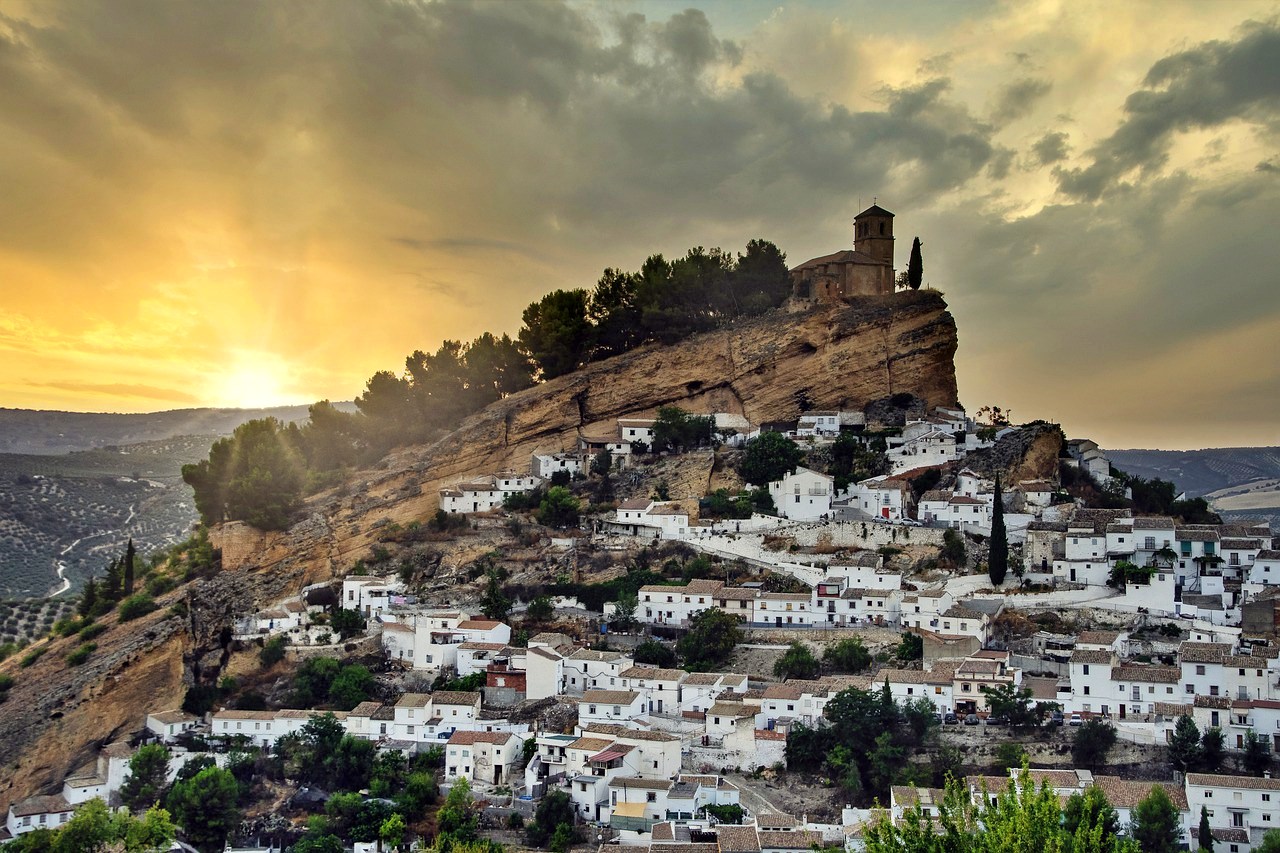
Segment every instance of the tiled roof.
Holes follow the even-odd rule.
[[[670,742],[680,740],[679,736],[664,732],[634,729],[625,725],[609,723],[591,723],[584,729],[589,733],[604,733],[620,738],[653,742]]]
[[[1280,779],[1272,778],[1245,776],[1236,776],[1220,774],[1189,773],[1185,776],[1187,784],[1209,787],[1234,788],[1264,790],[1280,790]]]
[[[1182,786],[1157,782],[1128,780],[1112,776],[1094,776],[1094,784],[1101,788],[1113,807],[1132,809],[1149,796],[1156,785],[1162,787],[1179,810],[1185,811],[1189,808],[1185,790]]]
[[[1173,530],[1175,526],[1173,519],[1166,517],[1134,517],[1132,526],[1134,530]]]
[[[1106,645],[1108,646],[1115,642],[1120,636],[1119,632],[1111,631],[1091,630],[1081,632],[1077,638],[1077,643]]]
[[[814,830],[782,831],[760,830],[758,833],[761,849],[809,850],[822,845],[822,833]]]
[[[757,815],[757,826],[763,829],[792,829],[799,826],[799,821],[792,815],[779,812],[765,812]]]
[[[610,788],[636,788],[654,790],[669,790],[673,784],[671,780],[640,777],[616,776],[609,783]]]
[[[1229,709],[1233,703],[1229,696],[1216,696],[1196,695],[1194,698],[1194,707],[1222,709]]]
[[[651,499],[644,498],[634,498],[619,503],[616,509],[623,510],[646,510],[652,503]]]
[[[638,665],[627,668],[618,674],[622,677],[654,680],[677,681],[688,674],[683,669],[667,669],[650,666]]]
[[[163,725],[178,724],[188,722],[193,722],[198,719],[196,716],[180,710],[169,710],[148,715]]]
[[[494,620],[469,619],[461,622],[457,626],[459,630],[490,630],[502,624],[501,622]]]
[[[1181,681],[1181,671],[1179,667],[1123,665],[1111,668],[1111,677],[1113,681],[1125,681],[1145,683],[1153,683],[1176,684]]]
[[[369,717],[382,707],[381,703],[374,701],[366,701],[358,704],[349,712],[348,717]]]
[[[604,749],[613,743],[612,739],[583,736],[568,744],[566,748],[571,749],[582,749],[594,753]]]
[[[754,853],[761,850],[756,828],[752,826],[739,826],[723,824],[716,828],[716,832],[720,853]]]
[[[1112,659],[1112,652],[1104,650],[1093,650],[1077,649],[1073,651],[1069,661],[1071,663],[1094,664],[1110,664]]]
[[[585,703],[629,705],[640,696],[639,692],[618,690],[586,690],[579,701],[580,704]]]
[[[1179,660],[1184,663],[1221,663],[1224,657],[1230,654],[1232,648],[1229,644],[1184,642],[1179,647]]]
[[[498,745],[506,744],[515,735],[511,732],[454,731],[447,742],[451,745],[469,745],[477,743],[488,743]]]
[[[481,693],[473,691],[437,691],[431,695],[432,703],[436,705],[475,705],[480,702]]]
[[[44,796],[33,796],[12,804],[10,809],[14,815],[19,817],[66,812],[70,812],[74,809],[61,794]]]

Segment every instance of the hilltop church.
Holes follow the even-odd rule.
[[[893,214],[874,204],[854,217],[854,248],[812,259],[790,270],[794,297],[807,300],[824,300],[893,293],[895,289]]]

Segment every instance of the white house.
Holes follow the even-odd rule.
[[[393,735],[396,740],[423,742],[437,742],[448,739],[455,731],[474,731],[483,728],[477,723],[481,702],[480,692],[438,691],[431,694],[407,693],[402,695],[395,705],[393,717]]]
[[[554,453],[552,454],[534,454],[532,458],[532,467],[534,476],[549,481],[553,475],[559,472],[566,472],[572,477],[581,473],[583,469],[583,461],[581,456],[577,454]]]
[[[1211,829],[1237,829],[1246,831],[1256,838],[1280,824],[1280,812],[1276,809],[1280,800],[1280,779],[1232,776],[1203,773],[1187,773],[1185,781],[1186,799],[1194,821],[1198,823],[1201,806],[1207,810]],[[1241,844],[1240,853],[1250,848],[1247,844]]]
[[[512,472],[501,472],[496,475],[487,475],[471,482],[459,483],[440,490],[440,508],[447,513],[460,514],[481,513],[502,507],[507,497],[513,494],[521,494],[532,490],[541,484],[541,478],[531,475],[523,475]]]
[[[199,717],[180,710],[170,710],[148,714],[145,723],[145,728],[162,741],[170,742],[179,735],[194,728],[199,721]]]
[[[664,669],[652,666],[631,666],[620,673],[623,689],[640,692],[646,695],[646,713],[667,714],[677,714],[681,706],[680,700],[681,684],[689,674],[681,669]]]
[[[343,579],[341,595],[341,607],[359,612],[367,618],[377,617],[388,610],[404,592],[404,584],[394,578],[384,578],[365,575],[349,575]]]
[[[880,475],[860,482],[850,487],[847,503],[848,508],[860,512],[864,515],[884,520],[900,520],[909,517],[911,506],[911,493],[909,485],[906,481],[893,478],[887,475]]]
[[[591,689],[584,692],[578,703],[579,717],[579,724],[625,722],[646,714],[646,696],[642,691]]]
[[[522,756],[523,740],[512,732],[455,731],[449,738],[445,752],[445,781],[463,777],[471,784],[499,786],[510,782]]]
[[[794,472],[785,475],[782,479],[768,484],[769,493],[779,516],[796,520],[817,520],[830,514],[834,488],[834,478],[799,465]]]
[[[55,829],[69,821],[75,810],[62,795],[49,795],[47,796],[35,796],[10,804],[6,825],[11,838],[38,829]]]
[[[621,685],[621,672],[633,665],[633,658],[616,651],[600,651],[588,649],[578,649],[564,659],[562,666],[563,670],[563,694],[579,696],[589,689],[619,689]]]

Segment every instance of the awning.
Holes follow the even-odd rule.
[[[602,762],[608,762],[622,757],[630,751],[631,747],[615,745],[604,750],[588,759],[589,763]]]
[[[630,817],[641,818],[645,816],[644,812],[646,803],[640,802],[620,802],[612,807],[612,814],[621,817]]]

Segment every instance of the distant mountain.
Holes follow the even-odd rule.
[[[1280,447],[1262,447],[1258,448],[1219,448],[1183,451],[1149,450],[1108,450],[1107,454],[1114,466],[1132,475],[1169,480],[1193,497],[1208,496],[1212,493],[1237,489],[1249,483],[1280,478]]]
[[[0,408],[0,453],[55,455],[98,448],[167,440],[179,436],[213,436],[228,435],[239,425],[249,420],[271,416],[286,422],[306,420],[309,406],[297,405],[255,409],[230,409],[208,408],[184,409],[142,414],[84,413]],[[354,410],[353,402],[334,403],[339,409]]]

